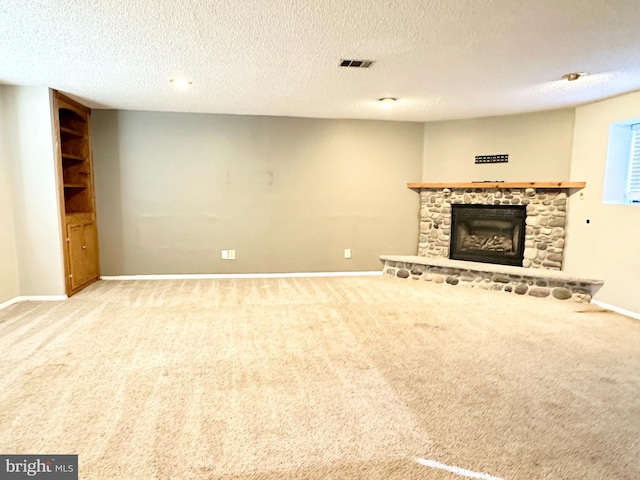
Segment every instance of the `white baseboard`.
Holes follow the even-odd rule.
[[[362,276],[381,276],[383,271],[355,271],[353,272],[311,272],[289,273],[261,273],[239,274],[171,274],[149,275],[133,275],[111,276],[102,276],[101,280],[111,281],[112,280],[179,280],[202,279],[226,279],[249,278],[289,278],[312,277],[339,277]]]
[[[1,303],[0,304],[0,310],[8,307],[16,303],[26,301],[63,301],[69,298],[67,295],[59,295],[57,296],[19,296]]]
[[[1,310],[10,306],[21,301],[20,297],[15,297],[15,298],[8,300],[2,303],[0,303],[0,310]]]
[[[596,300],[591,300],[591,303],[595,304],[605,309],[610,310],[635,319],[640,320],[640,313],[634,312],[612,305]]]

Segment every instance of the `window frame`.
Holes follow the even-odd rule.
[[[603,184],[602,199],[602,204],[625,205],[640,205],[640,118],[632,118],[627,120],[610,123]],[[638,156],[636,161],[636,150]]]
[[[630,126],[632,131],[631,138],[630,153],[625,192],[628,202],[633,203],[640,203],[640,124],[635,124]]]

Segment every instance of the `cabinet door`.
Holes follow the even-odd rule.
[[[94,280],[98,278],[98,252],[97,231],[95,223],[91,223],[83,225],[83,238],[84,244],[83,244],[85,268],[85,281]]]
[[[84,236],[83,232],[84,228],[81,224],[67,225],[68,242],[67,247],[68,248],[70,275],[70,282],[72,290],[74,290],[84,284],[86,280],[86,277],[84,264],[85,250]]]

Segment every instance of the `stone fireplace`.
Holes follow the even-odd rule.
[[[418,248],[418,256],[451,258],[452,246],[457,248],[458,244],[452,245],[452,206],[465,205],[494,207],[517,206],[525,212],[524,225],[524,235],[520,232],[511,232],[512,240],[522,241],[522,256],[507,264],[525,267],[561,270],[564,252],[567,197],[566,192],[560,188],[420,188],[420,234]],[[481,258],[460,258],[458,255],[457,259],[477,261],[488,261]],[[503,248],[507,242],[506,238],[502,238]],[[475,224],[478,228],[483,224]],[[514,240],[513,235],[519,236]],[[500,242],[499,238],[493,242]]]
[[[524,205],[480,205],[452,204],[450,253],[449,258],[456,260],[462,260],[501,264],[507,265],[522,266],[524,247],[525,223],[526,213]]]
[[[420,230],[418,255],[381,255],[384,275],[402,279],[420,280],[535,297],[588,302],[603,284],[603,280],[587,278],[562,271],[567,203],[567,189],[585,187],[585,182],[483,182],[450,184],[436,183],[408,183],[408,188],[420,190]],[[510,264],[480,257],[459,258],[459,249],[464,255],[495,254],[514,258]],[[464,212],[460,218],[459,212],[472,211],[468,217]]]

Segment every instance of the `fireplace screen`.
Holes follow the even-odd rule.
[[[450,251],[451,259],[521,266],[523,258],[526,210],[525,206],[519,205],[496,206],[486,205],[454,205],[452,207],[452,221]]]

